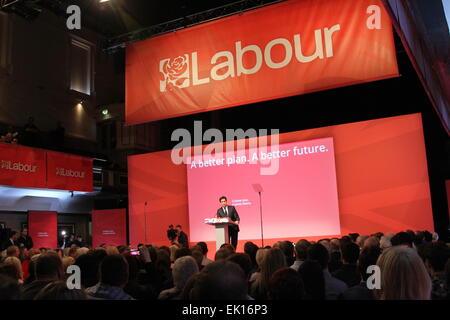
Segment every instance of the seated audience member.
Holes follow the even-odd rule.
[[[432,233],[428,232],[430,231],[425,230],[424,232],[423,230],[423,235],[424,243],[427,243],[432,242],[433,238]]]
[[[173,244],[169,247],[170,253],[170,259],[172,264],[173,264],[176,258],[175,257],[176,251],[181,248],[180,247],[179,245],[174,243],[175,244]]]
[[[309,248],[310,244],[307,240],[301,239],[302,240],[298,240],[295,246],[295,254],[296,258],[294,262],[290,267],[296,271],[298,271],[299,268],[302,263],[306,260],[307,256],[307,249]]]
[[[381,253],[381,249],[377,247],[372,247],[370,246],[363,249],[359,255],[358,264],[358,269],[361,276],[362,280],[359,284],[351,287],[344,291],[345,292],[341,295],[341,299],[346,300],[374,300],[375,298],[372,290],[368,288],[366,282],[371,273],[367,273],[367,269],[369,266],[376,265],[377,260]]]
[[[104,258],[100,265],[100,281],[96,285],[86,289],[86,293],[96,298],[111,300],[134,300],[130,295],[123,291],[123,287],[127,284],[129,275],[128,264],[124,257],[119,254],[110,254]]]
[[[352,242],[356,243],[357,240],[360,235],[358,234],[360,233],[349,233],[348,237],[349,236],[351,238]]]
[[[198,263],[193,257],[189,256],[185,256],[180,258],[175,261],[174,266],[172,270],[172,274],[174,287],[170,289],[163,290],[159,295],[158,300],[172,300],[181,299],[181,295],[186,284],[189,278],[193,275],[199,272]]]
[[[391,242],[392,246],[407,246],[411,248],[412,248],[413,244],[413,238],[411,235],[411,233],[405,232],[400,232],[396,234],[391,238]]]
[[[244,253],[248,254],[251,260],[252,264],[252,269],[251,273],[252,273],[256,272],[257,268],[256,258],[256,254],[258,250],[259,249],[257,245],[252,242],[249,241],[244,244]]]
[[[447,285],[447,280],[445,274],[445,266],[447,262],[450,258],[450,248],[443,242],[429,242],[424,245],[424,249],[425,265],[428,270],[432,280],[432,292],[431,298],[434,300],[445,300],[447,297],[449,292],[449,288]]]
[[[391,238],[390,238],[386,236],[382,236],[380,240],[380,248],[383,250],[387,249],[391,247],[392,247]]]
[[[156,288],[158,292],[168,289],[173,287],[173,282],[171,266],[170,259],[169,255],[163,250],[157,250],[155,267],[158,274],[159,282],[158,280],[159,285]],[[179,250],[187,250],[191,253],[188,255],[183,256],[192,256],[191,249],[183,248]]]
[[[329,272],[332,273],[342,267],[342,262],[341,249],[340,240],[335,238],[330,240],[330,247],[329,254],[330,252],[330,257],[328,265]]]
[[[17,281],[14,279],[6,275],[0,273],[0,301],[11,300],[18,300],[20,296],[20,287]]]
[[[370,237],[366,235],[361,235],[357,238],[356,243],[361,249],[364,247],[364,242]]]
[[[321,266],[323,270],[325,284],[326,300],[333,300],[338,299],[340,295],[347,289],[347,285],[342,281],[333,277],[330,273],[328,269],[329,254],[326,248],[320,244],[316,244],[311,246],[308,250],[308,260],[314,260],[318,262]]]
[[[19,284],[23,284],[23,275],[22,266],[20,260],[16,257],[11,256],[6,258],[3,263],[6,266],[10,265],[14,270],[15,275],[14,278],[17,279],[17,280]]]
[[[202,251],[203,255],[202,266],[204,266],[208,265],[208,264],[213,262],[213,260],[207,258],[208,248],[207,244],[204,242],[198,242],[196,245],[200,247]]]
[[[87,300],[87,296],[84,289],[69,289],[67,286],[65,281],[55,281],[48,284],[43,288],[39,292],[35,297],[34,300]]]
[[[291,241],[279,241],[272,247],[277,248],[278,248],[285,254],[287,265],[290,266],[294,263],[295,259],[294,254],[294,247]]]
[[[248,300],[248,290],[245,275],[241,268],[233,262],[220,260],[222,261],[216,261],[206,266],[196,277],[189,295],[191,300]]]
[[[266,300],[267,298],[269,281],[274,272],[279,269],[287,266],[285,254],[278,248],[271,248],[273,249],[268,249],[268,251],[261,263],[260,268],[261,270],[259,275],[255,281],[251,285],[250,295],[256,300]]]
[[[215,261],[224,260],[228,257],[234,253],[234,252],[227,248],[222,248],[218,250],[215,255]]]
[[[243,270],[247,280],[247,282],[249,282],[252,270],[252,263],[250,257],[245,253],[235,253],[229,256],[228,256],[226,260],[229,261],[233,262],[239,265],[242,269]]]
[[[358,257],[359,259],[360,250],[359,246],[355,243],[351,242],[343,246],[341,250],[342,260],[342,266],[332,274],[335,278],[342,280],[349,287],[355,286],[360,283],[361,277],[357,265]]]
[[[98,272],[100,264],[107,255],[106,251],[102,249],[96,249],[86,254],[82,255],[75,260],[75,264],[80,268],[81,276],[81,283],[84,288],[92,287],[98,283],[99,279]]]
[[[202,263],[204,257],[201,248],[197,246],[193,246],[192,248],[191,246],[192,257],[195,259],[198,264],[199,270],[200,270],[203,268]]]
[[[179,258],[185,256],[192,256],[192,254],[191,249],[183,247],[179,249],[175,252],[175,261]]]
[[[320,264],[316,261],[310,260],[306,260],[299,268],[298,272],[301,277],[303,281],[305,292],[304,300],[325,300],[325,282],[322,268]]]
[[[259,277],[261,270],[261,266],[262,262],[270,249],[264,248],[262,248],[257,250],[255,258],[257,266],[257,268],[255,272],[251,274],[250,281],[252,283]]]
[[[376,289],[375,292],[376,297],[381,300],[429,300],[431,297],[431,290],[432,286],[430,277],[422,260],[414,249],[399,246],[395,246],[382,253],[376,264],[380,267],[381,273],[381,289]]]
[[[120,254],[118,249],[116,248],[118,247],[112,246],[108,246],[106,249],[107,256],[108,255],[116,255]]]
[[[124,256],[128,264],[129,270],[129,279],[123,290],[135,299],[140,300],[155,300],[157,297],[155,289],[150,284],[142,283],[138,282],[138,277],[140,270],[140,262],[136,255],[126,254]]]
[[[330,240],[328,239],[322,239],[318,241],[318,243],[325,247],[328,251],[329,253],[330,249]]]
[[[195,284],[195,283],[200,276],[200,272],[191,276],[186,283],[184,287],[183,291],[180,296],[180,299],[183,300],[190,300],[191,298],[191,291]]]
[[[228,243],[225,243],[221,245],[220,249],[224,249],[228,250],[232,253],[235,253],[236,250],[235,249],[232,245]]]
[[[22,300],[33,300],[37,293],[48,284],[55,281],[63,280],[64,276],[63,271],[63,267],[61,259],[56,253],[50,252],[45,253],[40,255],[36,260],[34,269],[36,278],[34,281],[24,286],[23,291],[21,297]]]
[[[352,242],[352,238],[348,236],[343,236],[342,238],[341,236],[340,242],[340,246],[342,246],[348,243],[351,243]]]
[[[14,257],[19,258],[20,252],[19,248],[16,246],[9,246],[6,250],[6,257]]]
[[[269,281],[268,288],[268,298],[271,300],[303,300],[305,293],[303,282],[301,277],[299,273],[293,269],[288,267],[284,267],[275,271]]]
[[[364,247],[362,248],[371,247],[378,247],[380,246],[380,242],[378,238],[379,237],[374,236],[370,236],[370,237],[366,239],[364,243]]]

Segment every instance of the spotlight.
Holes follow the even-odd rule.
[[[61,233],[62,236],[65,236],[66,235],[66,231],[64,229]]]
[[[108,109],[103,109],[102,112],[103,115],[108,115],[109,113]]]

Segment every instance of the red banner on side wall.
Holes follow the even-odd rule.
[[[51,211],[28,211],[28,225],[29,235],[32,237],[34,246],[36,248],[42,248],[40,247],[55,249],[57,248],[57,212]]]
[[[93,246],[97,247],[104,243],[107,245],[112,245],[116,246],[121,245],[127,245],[126,236],[126,209],[111,209],[109,210],[96,210],[92,211],[92,238]]]
[[[17,145],[2,143],[0,143],[0,185],[7,185],[17,187],[23,187],[46,188],[46,170],[45,161],[46,155],[44,150],[29,148]]]
[[[93,192],[93,162],[92,158],[87,158],[69,154],[48,151],[47,154],[47,188],[52,189],[61,189],[75,191]]]
[[[398,76],[391,21],[380,0],[292,0],[261,8],[131,44],[127,47],[126,76],[126,124],[141,123],[284,97]]]

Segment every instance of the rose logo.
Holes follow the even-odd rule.
[[[184,88],[189,86],[189,62],[188,55],[184,54],[183,56],[179,56],[174,59],[164,59],[160,61],[160,72],[164,75],[164,80],[160,80],[160,91],[163,92],[170,90],[174,87]]]

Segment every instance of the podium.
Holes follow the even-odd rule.
[[[229,236],[228,227],[229,225],[233,225],[237,224],[230,219],[231,218],[225,217],[223,218],[206,218],[204,223],[215,227],[216,241],[216,251],[220,249],[221,246],[225,243],[229,243]]]

